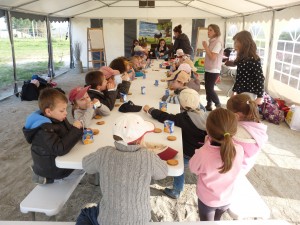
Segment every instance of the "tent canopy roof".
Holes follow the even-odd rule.
[[[300,1],[292,0],[228,0],[224,1],[216,0],[191,0],[187,1],[181,0],[155,0],[155,8],[139,8],[139,0],[117,0],[113,1],[109,0],[74,0],[70,1],[54,0],[0,0],[0,8],[8,10],[36,14],[47,15],[53,17],[75,17],[98,18],[209,18],[214,17],[227,18],[246,15],[253,13],[285,8],[291,6],[300,5]]]

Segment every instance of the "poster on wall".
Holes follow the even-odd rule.
[[[161,39],[165,39],[166,43],[169,44],[172,42],[172,24],[171,20],[167,20],[165,21],[161,21],[157,23],[146,22],[140,21],[139,28],[139,39],[140,43],[154,44],[158,44],[159,40]]]

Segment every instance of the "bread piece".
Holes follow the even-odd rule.
[[[94,119],[101,119],[103,117],[100,115],[96,115],[95,114]]]
[[[168,135],[167,140],[171,141],[175,141],[177,138],[174,136],[169,136]]]
[[[169,159],[171,160],[167,160],[167,164],[173,166],[179,165],[178,164],[178,160],[174,159]]]
[[[115,104],[115,107],[118,107],[122,104]]]
[[[161,82],[165,82],[166,80],[165,79],[161,79]]]
[[[162,131],[163,130],[159,128],[155,128],[154,131],[154,133],[161,133]]]
[[[105,121],[100,121],[95,124],[100,125],[106,124],[105,123]]]
[[[92,129],[93,133],[93,135],[95,135],[99,134],[100,131],[97,129]]]

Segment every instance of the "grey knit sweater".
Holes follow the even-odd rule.
[[[151,178],[157,180],[165,178],[168,170],[166,162],[161,160],[156,154],[138,145],[131,145],[127,146],[115,141],[115,147],[107,146],[99,149],[95,152],[83,158],[83,169],[88,173],[93,174],[98,172],[100,175],[100,185],[102,196],[100,203],[98,219],[99,224],[104,225],[143,225],[150,221],[151,217],[150,194],[150,186]]]

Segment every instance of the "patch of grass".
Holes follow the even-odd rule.
[[[14,43],[16,63],[16,68],[17,80],[20,81],[27,80],[31,78],[32,74],[47,74],[48,62],[48,47],[46,38],[38,38],[34,39],[26,38],[15,38]],[[4,87],[10,85],[14,83],[12,63],[12,55],[10,42],[8,38],[0,38],[0,87]],[[61,57],[69,54],[70,46],[69,40],[53,39],[52,42],[54,65],[54,69],[57,70],[64,66],[64,62],[61,62]]]

